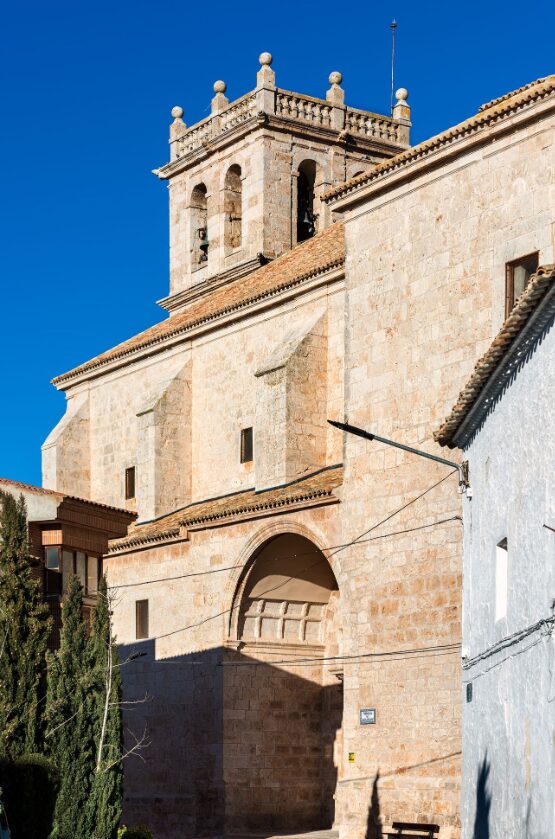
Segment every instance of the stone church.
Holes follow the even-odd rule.
[[[408,92],[400,88],[391,117],[345,106],[341,74],[333,73],[324,99],[277,88],[270,54],[262,53],[254,90],[229,103],[224,82],[215,82],[211,115],[188,128],[181,107],[172,109],[169,161],[154,172],[170,189],[170,290],[160,304],[168,314],[157,325],[53,380],[67,398],[66,412],[43,446],[43,486],[139,513],[125,537],[112,540],[103,561],[114,598],[115,632],[125,652],[140,653],[124,669],[126,697],[148,701],[130,706],[125,720],[131,739],[148,731],[149,748],[125,766],[125,821],[149,825],[158,839],[289,834],[324,830],[343,839],[364,839],[394,820],[437,823],[444,839],[459,837],[461,662],[461,509],[456,469],[344,433],[326,422],[337,419],[441,456],[433,436],[467,377],[538,265],[555,261],[555,76],[547,77],[482,106],[474,117],[412,148]]]

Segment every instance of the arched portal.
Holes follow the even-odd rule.
[[[224,667],[224,769],[226,830],[230,833],[297,833],[330,828],[334,820],[334,796],[340,767],[343,696],[340,667],[323,660],[339,651],[338,586],[327,558],[317,546],[305,536],[287,532],[269,540],[254,553],[237,588],[233,605],[232,636]]]

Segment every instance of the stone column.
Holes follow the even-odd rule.
[[[340,86],[342,79],[342,73],[335,71],[329,74],[330,89],[326,93],[326,100],[332,105],[331,120],[332,127],[338,131],[343,131],[345,127],[345,116],[344,91]]]
[[[172,108],[171,114],[174,119],[173,123],[170,126],[170,136],[169,140],[170,146],[170,160],[173,161],[178,157],[179,141],[187,132],[187,127],[183,120],[184,109],[178,105]]]
[[[407,102],[408,96],[408,90],[404,88],[399,88],[396,92],[396,103],[393,109],[393,119],[399,123],[399,142],[404,145],[410,145],[411,111],[411,109]]]
[[[272,55],[268,52],[264,52],[258,57],[261,67],[257,74],[256,103],[258,113],[274,114],[275,110],[275,96],[276,92],[275,79],[275,72],[271,69]]]

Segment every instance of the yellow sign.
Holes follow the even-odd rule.
[[[349,763],[354,763],[355,761],[355,753],[353,752],[349,752],[348,755],[348,759]]]

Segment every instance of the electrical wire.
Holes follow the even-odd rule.
[[[525,628],[505,637],[474,657],[463,662],[463,669],[467,670],[479,662],[517,643],[537,631],[543,628],[547,630],[544,635],[553,633],[553,626],[555,622],[555,616],[544,618]]]
[[[298,667],[312,667],[316,664],[329,667],[339,664],[372,664],[372,659],[377,658],[381,661],[388,662],[419,659],[434,656],[441,656],[458,654],[461,647],[459,643],[444,645],[439,645],[403,651],[390,650],[377,653],[362,653],[349,656],[340,656],[318,657],[299,659],[290,659],[278,661],[260,661],[256,660],[235,662],[208,661],[196,660],[185,661],[157,660],[157,665],[185,667],[192,666],[215,667],[273,667],[279,665],[284,665]]]
[[[453,521],[462,521],[460,516],[456,515],[451,517],[414,527],[392,532],[369,538],[332,546],[325,546],[312,551],[278,556],[268,562],[277,561],[315,555],[315,553],[364,544],[398,535],[402,535],[436,526]],[[189,578],[209,575],[237,569],[242,570],[247,564],[239,566],[235,565],[195,572],[132,583],[125,583],[107,587],[111,590],[115,590]]]
[[[360,534],[354,539],[331,552],[328,557],[323,556],[307,567],[299,570],[304,572],[330,559],[341,551],[357,543],[369,534],[405,510],[452,476],[458,472],[454,468],[452,471],[420,493]],[[151,638],[148,640],[160,640],[201,626],[211,621],[230,614],[235,610],[240,607],[241,603],[236,603],[232,607],[209,616],[195,623],[183,626]],[[261,597],[284,586],[288,582],[295,578],[289,577],[278,585],[260,593]]]
[[[447,654],[457,652],[460,648],[460,643],[452,643],[454,644],[435,645],[427,647],[408,649],[361,653],[357,654],[294,659],[284,659],[276,661],[266,662],[251,661],[231,662],[220,662],[219,666],[225,667],[230,666],[236,667],[253,666],[268,664],[273,666],[280,665],[300,665],[327,662],[333,662],[350,663],[357,660],[362,660],[389,657],[398,657],[406,658],[416,654],[433,653],[440,651]]]

